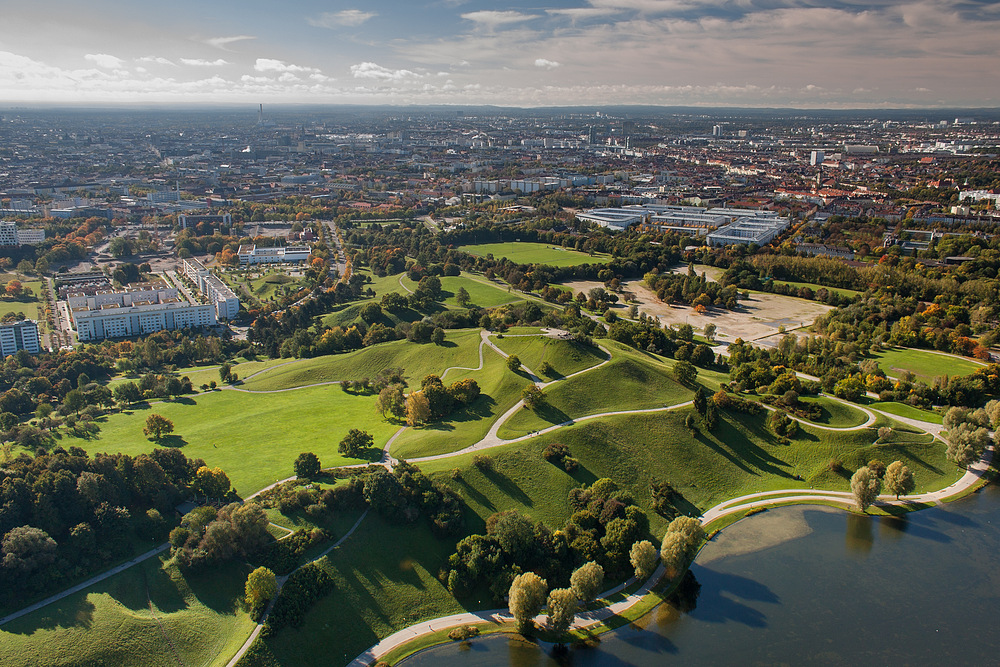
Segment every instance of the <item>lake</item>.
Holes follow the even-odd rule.
[[[818,506],[784,507],[755,515],[727,528],[701,551],[675,602],[662,604],[633,626],[603,635],[597,648],[572,650],[554,660],[550,649],[509,635],[486,636],[467,645],[452,643],[424,651],[404,661],[405,667],[443,665],[520,667],[691,664],[715,665],[874,664],[916,665],[997,663],[1000,629],[993,615],[1000,606],[1000,580],[994,556],[1000,552],[1000,488],[992,485],[966,499],[899,518],[861,517]]]

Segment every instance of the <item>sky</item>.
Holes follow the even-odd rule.
[[[90,104],[429,104],[535,106],[650,104],[669,105],[821,108],[1000,107],[1000,0],[573,0],[486,2],[471,0],[328,1],[312,0],[172,0],[0,1],[0,105],[29,103]]]

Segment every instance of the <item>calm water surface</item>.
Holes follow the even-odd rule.
[[[454,666],[526,667],[684,664],[723,665],[983,665],[1000,663],[1000,580],[996,557],[1000,552],[1000,488],[991,486],[967,499],[898,519],[856,517],[839,511],[812,507],[786,507],[753,516],[725,530],[700,553],[680,600],[660,606],[633,626],[603,635],[599,648],[574,650],[556,660],[542,647],[504,635],[486,637],[466,646],[452,643],[417,654],[404,662],[405,667]]]

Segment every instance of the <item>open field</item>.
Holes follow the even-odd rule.
[[[942,416],[934,412],[917,408],[903,403],[895,402],[871,402],[868,407],[902,417],[912,419],[923,421],[935,424],[942,424],[943,421]]]
[[[899,377],[904,371],[909,371],[922,381],[929,383],[936,377],[948,375],[952,377],[971,374],[984,365],[982,362],[951,355],[941,354],[929,351],[909,348],[898,348],[886,350],[872,356],[879,361],[879,366],[888,377]]]
[[[28,292],[25,296],[17,298],[6,297],[0,298],[0,318],[10,313],[23,313],[26,318],[44,321],[44,317],[39,315],[39,308],[44,308],[44,298],[45,282],[40,280],[29,280],[14,274],[0,274],[0,293],[5,284],[12,280],[18,280]]]
[[[153,558],[102,582],[87,591],[78,593],[6,625],[0,631],[0,662],[7,667],[47,665],[116,665],[137,667],[191,665],[224,666],[250,633],[253,624],[246,613],[235,609],[233,597],[242,594],[248,566],[228,565],[200,575],[183,575],[175,568],[163,568],[161,559]]]
[[[96,438],[85,440],[64,436],[62,446],[78,445],[89,452],[123,452],[133,456],[149,451],[158,446],[180,446],[188,458],[203,458],[209,466],[223,468],[241,495],[247,495],[275,481],[291,476],[293,462],[300,452],[311,451],[317,454],[325,467],[357,463],[366,459],[346,459],[337,452],[338,443],[351,428],[362,428],[373,435],[376,447],[381,448],[398,427],[383,420],[375,408],[375,397],[346,394],[337,384],[270,394],[251,394],[230,390],[220,390],[128,410],[108,416],[101,425],[101,431]],[[160,445],[149,440],[141,433],[145,420],[154,412],[174,422],[174,433],[164,437]]]
[[[858,291],[844,288],[827,287],[822,285],[810,283],[790,281],[780,280],[774,280],[774,284],[782,284],[797,288],[805,287],[811,289],[815,292],[821,289],[825,289],[831,292],[850,297],[854,297],[862,293]]]
[[[442,294],[445,305],[450,308],[461,308],[455,297],[459,288],[464,288],[469,292],[471,304],[484,308],[489,308],[522,300],[522,296],[517,291],[508,291],[508,287],[504,284],[494,283],[484,277],[466,273],[459,276],[444,276],[440,278],[442,287]],[[411,290],[416,289],[417,284],[404,276],[401,283]]]
[[[526,336],[509,333],[502,338],[498,336],[491,337],[495,345],[508,354],[517,356],[523,364],[538,374],[541,363],[547,361],[556,373],[556,377],[569,375],[594,366],[604,361],[604,355],[598,348],[579,344],[569,340],[564,340],[541,335],[535,336]],[[554,378],[542,377],[546,380]]]
[[[597,253],[592,256],[585,253],[550,245],[543,243],[521,242],[506,242],[458,246],[457,249],[474,255],[485,256],[491,254],[497,259],[505,257],[516,263],[525,264],[543,264],[553,266],[572,266],[591,263],[599,264],[609,262],[612,258],[606,254]]]

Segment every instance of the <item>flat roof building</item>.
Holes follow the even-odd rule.
[[[254,245],[241,245],[238,252],[240,264],[249,265],[267,263],[293,263],[306,261],[310,253],[310,249],[306,246],[293,246],[281,247],[259,248]]]
[[[5,358],[21,350],[34,354],[41,352],[37,323],[36,321],[27,319],[20,321],[0,324],[0,355]]]
[[[778,236],[789,224],[789,219],[774,217],[744,217],[736,220],[730,224],[718,229],[707,236],[708,243],[715,246],[724,245],[749,244],[765,245]]]
[[[194,304],[179,298],[177,289],[160,282],[135,285],[121,290],[103,290],[94,294],[72,293],[67,297],[67,304],[80,342],[149,334],[156,331],[214,326],[217,322],[216,309],[212,304]]]
[[[238,297],[229,286],[211,272],[197,259],[191,258],[183,260],[183,270],[185,275],[194,283],[205,298],[215,307],[216,315],[219,320],[232,319],[238,315],[240,305]]]

